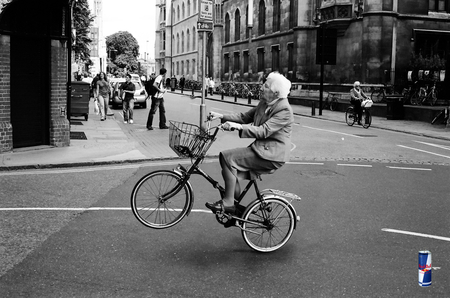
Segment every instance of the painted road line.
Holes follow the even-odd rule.
[[[446,150],[450,150],[450,147],[448,146],[442,145],[431,143],[424,142],[420,141],[415,141],[415,142],[423,144],[434,147],[440,148]]]
[[[413,232],[400,230],[385,228],[383,228],[382,231],[393,233],[396,233],[409,235],[421,237],[432,238],[434,239],[446,241],[450,241],[450,239],[449,237],[445,237],[427,234]]]
[[[324,165],[324,163],[320,163],[308,162],[286,162],[286,164],[301,165]]]
[[[449,158],[450,160],[450,156],[439,154],[432,152],[428,151],[415,148],[401,145],[396,145],[403,148],[417,151],[433,155],[442,157],[447,158]]]
[[[432,169],[426,168],[419,168],[403,167],[387,166],[385,167],[392,169],[409,170],[426,171],[432,171]]]
[[[53,207],[55,208],[47,207],[28,207],[16,208],[12,207],[10,208],[0,208],[0,211],[131,211],[131,207],[99,207],[77,208],[67,208],[61,207],[62,208]],[[204,213],[211,213],[211,210],[201,209],[192,209],[191,212]],[[180,209],[171,209],[171,211],[183,211]],[[155,210],[155,208],[145,208],[148,210]],[[166,211],[164,210],[159,210],[162,211]]]
[[[349,134],[336,131],[323,129],[316,128],[308,126],[303,126],[304,128],[308,128],[310,129],[322,131],[332,133],[343,135],[345,135],[351,137],[359,138],[363,138],[363,137],[352,134]]]
[[[356,164],[337,164],[338,166],[342,166],[357,167],[364,167],[371,168],[372,166],[372,165]]]

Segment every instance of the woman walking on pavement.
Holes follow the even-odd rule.
[[[99,77],[99,79],[96,84],[96,94],[98,102],[100,106],[99,109],[100,111],[101,121],[104,121],[106,119],[106,115],[111,116],[109,115],[113,115],[109,107],[109,102],[110,86],[105,73],[104,72],[100,72]]]

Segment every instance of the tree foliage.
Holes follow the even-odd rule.
[[[138,68],[138,62],[137,58],[139,55],[139,46],[137,40],[133,36],[133,35],[126,31],[120,31],[118,32],[106,37],[106,44],[107,52],[110,58],[110,63],[108,63],[111,72],[116,73],[131,72],[135,72]]]
[[[92,41],[89,35],[89,29],[93,21],[87,0],[78,0],[75,4],[73,8],[73,24],[76,31],[76,36],[75,43],[72,48],[75,54],[76,58],[85,63],[90,63],[90,45]]]

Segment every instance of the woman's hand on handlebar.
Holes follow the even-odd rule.
[[[227,131],[242,130],[242,125],[238,123],[228,121],[221,125],[222,129]]]

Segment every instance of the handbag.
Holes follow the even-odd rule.
[[[99,110],[98,101],[97,99],[94,99],[94,112],[97,116],[99,114]]]
[[[361,107],[364,108],[369,108],[373,105],[373,101],[371,99],[367,99],[361,102]]]

